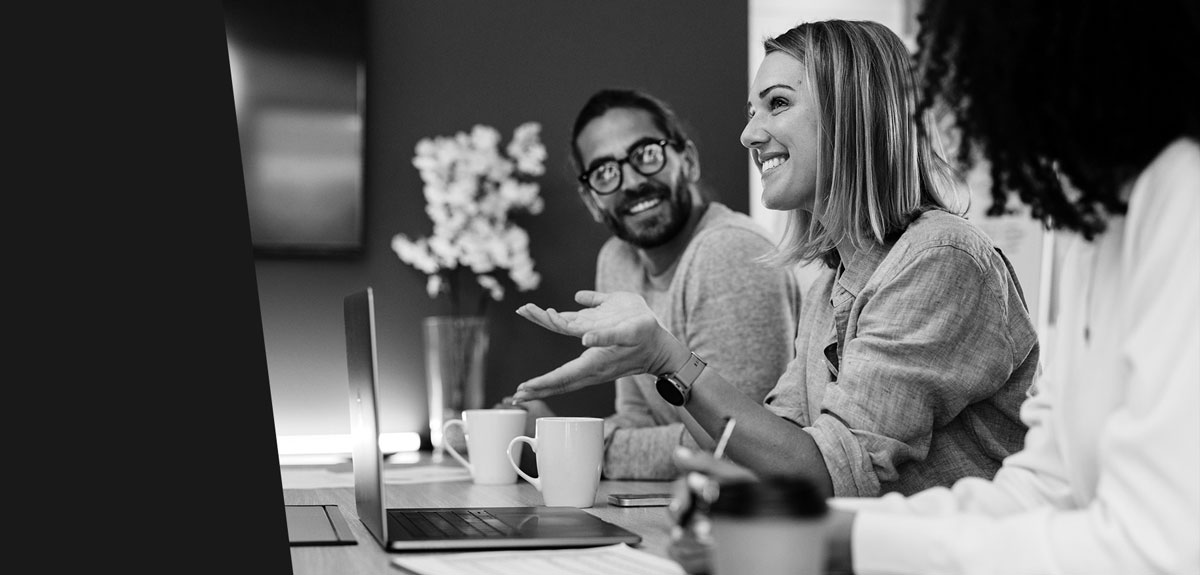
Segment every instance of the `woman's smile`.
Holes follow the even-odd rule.
[[[760,169],[763,176],[765,176],[770,171],[780,166],[788,159],[786,155],[779,155],[770,158],[762,162]]]

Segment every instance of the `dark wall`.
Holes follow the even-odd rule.
[[[410,163],[419,138],[457,133],[479,123],[495,126],[507,142],[514,127],[526,121],[539,121],[548,151],[547,173],[540,181],[546,210],[517,220],[531,235],[531,253],[544,280],[536,291],[511,292],[488,312],[492,332],[486,399],[490,406],[522,381],[556,367],[581,351],[577,340],[543,331],[513,313],[526,300],[557,308],[573,308],[572,293],[592,286],[595,254],[609,232],[592,220],[577,198],[568,157],[570,125],[577,109],[596,88],[613,85],[642,88],[674,104],[700,148],[703,178],[717,199],[744,213],[748,208],[746,153],[739,143],[747,81],[747,8],[745,2],[696,3],[691,1],[575,0],[488,2],[453,0],[432,2],[368,1],[368,36],[365,153],[367,240],[364,256],[349,260],[258,259],[256,263],[277,431],[281,435],[347,433],[348,428],[341,300],[349,292],[370,284],[376,291],[383,431],[425,431],[426,413],[420,320],[447,311],[447,304],[425,295],[425,275],[400,261],[389,248],[393,235],[426,236],[431,232],[417,171]],[[612,413],[613,389],[606,385],[554,398],[550,404],[563,413],[602,416]]]

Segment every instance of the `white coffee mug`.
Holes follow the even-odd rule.
[[[456,451],[449,441],[445,443],[446,451],[468,469],[474,483],[483,485],[510,484],[516,482],[516,475],[512,468],[506,461],[506,447],[512,439],[522,434],[525,428],[526,411],[521,409],[471,409],[462,411],[462,419],[450,419],[443,424],[443,437],[452,425],[461,425],[466,438],[469,461]]]
[[[542,417],[535,421],[535,437],[519,436],[512,439],[507,448],[508,461],[512,469],[541,492],[546,506],[586,508],[593,507],[601,474],[603,443],[603,419],[588,417]],[[514,459],[514,449],[526,442],[535,453],[539,477],[531,477],[519,469],[518,461]]]

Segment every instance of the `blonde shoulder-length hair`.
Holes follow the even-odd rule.
[[[847,239],[857,248],[894,239],[923,212],[934,209],[952,211],[943,197],[956,187],[953,169],[930,141],[936,133],[929,113],[916,118],[917,96],[911,57],[900,39],[886,27],[875,22],[831,20],[804,23],[764,42],[766,53],[783,52],[805,64],[809,88],[819,113],[817,189],[812,212],[796,209],[790,211],[780,244],[764,260],[780,266],[818,259],[834,268],[839,260],[836,246]]]

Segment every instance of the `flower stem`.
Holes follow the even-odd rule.
[[[479,303],[477,307],[478,311],[478,315],[482,317],[486,315],[486,310],[489,298],[489,293],[485,288],[481,293],[479,297]]]
[[[449,297],[451,304],[451,314],[456,317],[459,316],[461,307],[459,299],[461,290],[460,281],[460,268],[456,266],[447,274],[449,287]]]

